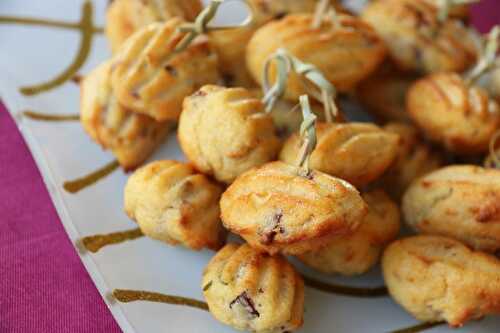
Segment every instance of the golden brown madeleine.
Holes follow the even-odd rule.
[[[202,284],[203,292],[210,311],[216,319],[238,330],[260,333],[282,333],[294,331],[302,326],[304,309],[304,283],[301,277],[289,263],[281,255],[271,256],[254,250],[247,244],[242,245],[228,244],[215,255],[204,270]]]
[[[463,71],[475,62],[477,55],[477,34],[472,29],[465,26],[459,20],[449,19],[441,25],[438,21],[436,8],[422,1],[410,0],[380,0],[372,2],[366,6],[362,14],[362,18],[371,24],[385,41],[388,47],[392,59],[401,69],[428,73],[442,71]]]
[[[168,122],[158,122],[147,116],[132,112],[118,103],[112,92],[110,81],[110,71],[111,63],[107,61],[96,68],[84,78],[81,84],[80,108],[82,125],[91,138],[105,149],[110,149],[121,165],[126,171],[134,169],[142,164],[161,143],[173,125]]]
[[[470,85],[456,73],[437,73],[423,78],[410,87],[407,97],[407,111],[418,127],[432,140],[439,143],[452,152],[459,154],[474,154],[486,152],[491,137],[500,125],[500,108],[497,102],[490,98],[487,92],[478,86]]]
[[[265,113],[263,104],[259,99],[255,98],[252,92],[243,88],[229,88],[209,85],[203,87],[198,91],[185,99],[183,110],[179,123],[178,134],[180,145],[187,158],[202,172],[213,176],[218,180],[225,183],[230,183],[239,175],[245,171],[275,159],[281,146],[279,138],[275,135],[275,130],[271,116]]]
[[[395,72],[387,73],[381,73],[378,70],[377,72],[359,84],[356,90],[356,96],[364,107],[379,120],[383,122],[389,121],[410,122],[410,118],[406,110],[406,94],[408,89],[416,78],[413,76]]]
[[[303,175],[303,169],[277,161],[251,170],[238,177],[221,197],[221,217],[226,228],[243,237],[252,247],[273,254],[279,252],[296,255],[315,250],[327,243],[336,236],[351,234],[357,229],[367,212],[366,205],[356,189],[348,183],[318,171],[311,170],[309,174]]]
[[[353,234],[334,238],[328,245],[314,252],[309,252],[299,256],[299,259],[307,265],[319,271],[326,273],[337,273],[345,275],[357,275],[365,273],[378,263],[379,258],[385,246],[390,242],[396,238],[400,228],[400,215],[398,206],[382,191],[376,190],[371,192],[365,193],[362,196],[368,206],[368,214],[365,216],[361,225]]]
[[[495,257],[479,252],[472,251],[458,241],[439,236],[429,236],[421,235],[398,240],[388,246],[383,255],[382,262],[383,273],[386,285],[392,297],[411,314],[419,320],[427,322],[447,321],[452,327],[460,327],[468,321],[481,318],[486,315],[500,313],[500,261]]]
[[[166,21],[173,17],[178,17],[183,18],[189,21],[193,21],[202,9],[202,5],[200,0],[184,0],[180,1],[176,0],[113,0],[107,9],[106,16],[106,35],[110,44],[112,51],[115,52],[119,49],[126,39],[136,31],[154,22]]]
[[[229,29],[216,30],[208,33],[211,42],[218,55],[219,70],[226,85],[236,87],[243,87],[248,88],[257,86],[255,82],[247,70],[245,58],[246,54],[246,47],[256,28],[253,24],[252,26]]]
[[[181,112],[183,99],[195,91],[204,84],[215,83],[220,79],[217,68],[217,56],[206,36],[198,36],[184,51],[174,52],[175,48],[186,33],[177,32],[177,28],[184,22],[178,18],[173,18],[164,23],[153,23],[143,28],[130,37],[113,59],[112,72],[112,86],[119,102],[137,112],[147,114],[158,120],[177,120]]]
[[[205,176],[196,172],[190,165],[170,160],[164,160],[151,163],[137,170],[129,179],[125,188],[124,196],[125,210],[128,216],[137,222],[143,233],[148,237],[174,245],[180,244],[195,251],[203,248],[218,249],[224,244],[226,234],[219,217],[220,212],[219,201],[222,191],[222,187],[210,180]]]
[[[404,123],[389,123],[383,128],[387,131],[398,134],[400,138],[398,144],[396,160],[383,176],[379,180],[378,184],[388,192],[398,203],[408,187],[413,181],[422,176],[441,167],[444,163],[442,155],[427,144],[423,140],[420,136],[418,131],[414,126]]]
[[[357,187],[363,186],[375,180],[383,174],[396,158],[399,135],[383,130],[375,125],[367,123],[318,123],[316,127],[317,137],[317,145],[310,158],[310,167],[345,180]],[[295,164],[300,151],[301,141],[300,136],[295,132],[285,143],[280,154],[280,160],[290,164]]]
[[[437,234],[457,239],[478,250],[493,252],[500,249],[500,170],[464,165],[457,165],[443,168],[433,172],[419,179],[412,184],[403,197],[402,208],[405,221],[412,227],[420,232],[428,234]]]
[[[294,14],[277,21],[271,22],[258,29],[250,41],[247,50],[247,66],[254,79],[262,85],[263,79],[263,71],[266,60],[279,48],[284,48],[302,61],[314,65],[341,91],[349,90],[362,80],[370,75],[381,62],[385,55],[385,47],[382,41],[370,26],[357,18],[346,15],[339,15],[339,26],[335,25],[331,19],[325,17],[319,28],[312,28],[313,14]],[[305,91],[304,82],[295,74],[291,74],[288,83],[286,98],[296,101]],[[273,66],[271,66],[271,79],[275,75]]]

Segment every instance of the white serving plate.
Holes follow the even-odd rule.
[[[122,193],[127,177],[121,170],[115,172],[97,184],[76,194],[67,193],[62,187],[63,182],[83,175],[111,161],[113,157],[91,141],[77,122],[60,123],[35,121],[21,117],[20,112],[27,109],[42,112],[61,114],[77,113],[79,106],[79,89],[72,81],[48,92],[29,97],[19,94],[19,87],[38,83],[53,77],[67,66],[76,53],[80,37],[76,31],[2,24],[0,30],[0,97],[14,117],[37,163],[65,229],[74,244],[83,236],[129,229],[136,225],[123,214]],[[213,254],[209,251],[195,252],[169,246],[146,238],[104,248],[96,254],[80,253],[82,261],[117,322],[125,333],[174,332],[178,333],[207,332],[229,333],[234,331],[213,319],[209,313],[191,308],[164,304],[140,302],[125,304],[116,303],[109,297],[110,291],[116,288],[148,290],[203,300],[200,285],[202,270]],[[328,294],[307,287],[305,322],[302,332],[316,333],[329,332],[386,332],[417,323],[389,298],[362,299]],[[13,15],[74,21],[78,21],[83,1],[71,0],[1,0],[0,15]],[[94,38],[91,54],[79,73],[85,74],[110,55],[103,34]],[[350,279],[321,276],[300,267],[302,271],[325,280],[356,286],[378,286],[383,283],[378,270],[360,278]],[[458,332],[497,333],[500,319],[490,317],[480,322],[471,324]],[[153,156],[152,160],[164,158],[184,160],[173,133],[166,144]],[[94,0],[96,25],[103,26],[106,0]],[[447,327],[439,327],[427,332],[452,332]],[[234,12],[225,12],[223,16],[235,16]]]

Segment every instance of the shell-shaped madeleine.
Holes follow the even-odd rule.
[[[354,17],[346,15],[339,15],[339,26],[335,25],[330,19],[325,18],[319,28],[312,28],[313,14],[292,14],[278,21],[273,21],[258,29],[250,41],[247,50],[247,66],[254,79],[262,85],[263,79],[263,71],[266,60],[279,48],[283,48],[304,62],[313,64],[341,91],[346,91],[354,87],[357,83],[371,74],[384,58],[385,54],[385,47],[382,41],[368,24]],[[305,88],[301,78],[294,74],[290,74],[285,98],[298,101],[299,96],[305,93]],[[275,77],[274,66],[271,66],[271,77]]]
[[[418,131],[414,126],[404,123],[389,123],[383,128],[387,131],[398,134],[400,138],[398,144],[396,160],[387,171],[380,179],[378,184],[399,202],[402,196],[410,184],[416,179],[441,167],[444,163],[442,154],[434,149],[426,143],[421,138]]]
[[[474,252],[459,242],[448,238],[437,236],[426,236],[420,235],[396,241],[385,250],[382,260],[383,273],[386,285],[393,299],[420,321],[431,322],[445,321],[454,327],[459,327],[471,320],[478,319],[486,315],[500,313],[500,261],[495,257],[479,252]]]
[[[416,124],[430,139],[439,143],[449,150],[459,154],[473,154],[486,152],[491,138],[500,126],[500,107],[496,101],[490,98],[487,92],[480,87],[467,84],[457,73],[437,73],[421,79],[409,88],[407,99],[407,111]]]
[[[203,175],[198,173],[189,165],[169,160],[164,160],[151,163],[135,171],[129,179],[125,188],[124,197],[125,211],[130,218],[136,221],[144,234],[148,237],[174,245],[180,244],[190,249],[199,250],[205,247],[216,250],[224,244],[226,234],[219,217],[220,212],[219,201],[223,188]]]
[[[437,234],[457,239],[478,250],[494,252],[500,248],[500,170],[464,165],[457,165],[443,168],[433,172],[415,181],[409,188],[403,197],[402,208],[405,220],[410,226],[420,232],[428,234]]]
[[[304,283],[301,277],[289,263],[280,255],[270,256],[252,249],[249,245],[228,244],[215,255],[204,270],[202,284],[203,292],[211,313],[218,320],[236,329],[259,333],[282,333],[294,331],[302,326],[304,307]]]
[[[368,211],[367,207],[357,190],[347,182],[312,169],[307,175],[297,167],[277,161],[248,171],[236,179],[223,194],[221,200],[221,217],[226,228],[243,237],[252,247],[273,254],[279,252],[296,255],[309,251],[313,251],[326,244],[336,236],[349,234],[355,231]]]
[[[278,153],[281,145],[275,131],[271,116],[265,113],[263,104],[259,99],[255,98],[252,92],[243,88],[227,88],[209,85],[202,87],[199,91],[185,99],[182,114],[179,122],[178,135],[181,148],[189,160],[202,172],[213,176],[218,180],[225,183],[230,183],[240,174],[253,167],[259,166],[274,159]]]
[[[151,23],[156,22],[165,21],[173,17],[180,17],[192,22],[203,8],[200,0],[184,0],[180,1],[176,0],[113,0],[107,8],[106,17],[106,36],[110,44],[112,51],[116,52],[129,36],[141,28]]]
[[[391,58],[401,69],[428,73],[443,71],[463,71],[475,62],[478,51],[478,36],[472,29],[465,26],[459,20],[449,19],[441,25],[438,21],[436,7],[422,1],[408,0],[381,0],[369,3],[365,8],[362,14],[362,18],[371,24],[385,41],[388,47]]]
[[[147,116],[132,112],[118,103],[113,94],[110,82],[110,61],[100,65],[85,77],[81,84],[81,95],[80,102],[81,122],[85,130],[90,136],[95,141],[105,149],[110,149],[125,170],[132,170],[141,165],[151,154],[163,140],[172,127],[172,123],[166,122],[158,122]]]
[[[366,185],[381,176],[394,160],[397,153],[398,135],[383,130],[376,125],[365,123],[318,123],[316,127],[317,137],[317,145],[310,158],[310,167],[345,180],[357,187]],[[285,143],[280,154],[280,160],[290,164],[295,164],[300,153],[301,139],[297,133],[289,138]]]
[[[363,106],[365,106],[368,112],[372,114],[379,120],[383,122],[388,121],[410,122],[410,118],[406,110],[406,94],[415,79],[412,75],[407,75],[393,72],[389,73],[382,73],[377,70],[374,75],[360,83],[356,90],[356,95]]]
[[[115,94],[120,103],[137,112],[146,114],[158,120],[172,119],[176,121],[181,112],[183,99],[205,84],[216,83],[219,79],[217,55],[206,36],[199,36],[184,50],[176,53],[175,48],[186,34],[176,30],[184,22],[178,18],[173,18],[163,23],[153,23],[139,30],[130,37],[113,59],[112,72],[112,85]]]
[[[357,275],[365,273],[377,264],[383,250],[386,245],[397,237],[400,227],[400,216],[398,206],[382,191],[376,190],[371,192],[365,193],[362,196],[368,206],[368,213],[364,218],[360,226],[353,234],[334,238],[329,244],[315,252],[309,252],[299,256],[299,259],[307,265],[319,271],[327,273],[337,273],[345,275]]]

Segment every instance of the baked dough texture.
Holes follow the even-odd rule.
[[[203,292],[210,311],[216,319],[239,330],[261,333],[282,333],[294,331],[302,326],[304,309],[304,283],[302,279],[292,266],[281,255],[271,256],[259,252],[246,245],[228,244],[215,255],[204,270],[202,284]]]
[[[110,82],[110,75],[111,63],[107,61],[85,76],[80,87],[80,102],[81,122],[85,130],[91,138],[105,149],[110,149],[124,170],[128,171],[134,169],[142,164],[163,141],[165,137],[174,125],[169,122],[158,122],[148,116],[135,113],[120,104],[114,96]]]
[[[119,102],[136,112],[146,114],[158,120],[177,120],[181,112],[183,99],[205,84],[216,83],[220,80],[217,55],[206,36],[198,36],[185,50],[178,52],[174,51],[176,47],[186,34],[176,30],[184,22],[178,18],[173,18],[163,23],[153,23],[139,30],[131,36],[120,50],[113,58],[112,73],[112,84],[114,92]]]
[[[221,217],[226,228],[242,237],[254,248],[272,254],[279,252],[296,255],[317,249],[329,243],[335,236],[352,234],[359,226],[363,218],[367,213],[367,207],[357,190],[347,182],[312,169],[307,175],[297,167],[277,161],[249,170],[236,179],[223,194],[221,200]]]
[[[179,17],[189,21],[193,21],[202,9],[201,0],[113,0],[108,7],[106,13],[106,36],[114,54],[126,40],[130,36],[135,32],[151,23],[165,21],[173,17]]]
[[[299,259],[307,265],[317,270],[325,273],[336,274],[336,273],[349,276],[362,274],[368,271],[377,264],[384,248],[387,244],[395,239],[399,232],[400,226],[400,215],[398,206],[391,200],[387,194],[380,190],[370,191],[361,195],[368,206],[368,213],[364,218],[359,228],[351,235],[338,237],[334,239],[326,246],[315,252],[309,252],[299,256]]]
[[[366,123],[352,123],[320,123],[316,124],[317,144],[310,158],[310,164],[311,168],[345,180],[357,187],[363,186],[375,180],[382,175],[396,158],[399,135],[386,131],[375,125]],[[299,155],[301,144],[300,134],[294,133],[285,143],[280,154],[280,160],[290,164],[295,164]]]
[[[457,239],[475,249],[490,252],[494,252],[500,249],[500,170],[468,165],[456,165],[443,168],[433,172],[419,179],[413,183],[404,195],[402,203],[402,209],[405,221],[416,230],[423,233],[441,235]]]
[[[447,149],[458,154],[476,154],[486,152],[491,138],[500,126],[500,107],[496,101],[490,98],[489,94],[478,86],[470,85],[456,73],[437,73],[423,78],[412,85],[408,92],[407,99],[407,111],[417,126],[424,132],[427,137],[443,146]]]
[[[319,28],[312,28],[313,14],[291,14],[280,20],[268,23],[256,31],[249,43],[247,49],[247,67],[255,80],[262,86],[263,80],[263,71],[266,60],[280,48],[283,48],[303,62],[315,65],[336,88],[341,91],[349,91],[359,82],[369,76],[384,59],[386,52],[385,45],[370,25],[354,17],[347,15],[338,15],[339,26],[335,25],[329,18],[324,18]],[[285,98],[295,101],[306,92],[303,79],[293,73],[289,77]],[[275,65],[270,67],[271,83],[275,75]]]
[[[486,315],[500,313],[500,262],[496,257],[471,250],[459,242],[445,237],[421,235],[395,241],[385,250],[382,260],[383,273],[386,285],[393,299],[418,320],[426,322],[447,321],[452,327],[460,327],[468,321],[481,318]]]
[[[209,85],[203,87],[198,91],[185,99],[182,114],[179,122],[178,135],[181,148],[187,157],[197,169],[206,174],[212,175],[218,180],[225,183],[230,183],[238,176],[245,171],[275,159],[281,146],[271,116],[264,111],[264,106],[260,100],[254,97],[252,92],[243,88],[228,88],[217,86]]]
[[[124,193],[124,203],[125,211],[130,218],[136,221],[145,235],[154,239],[173,245],[179,244],[191,249],[196,250],[207,248],[215,250],[220,248],[225,242],[226,233],[220,221],[220,213],[219,202],[222,191],[222,187],[201,174],[197,173],[190,165],[170,160],[164,160],[151,163],[137,170],[128,180]]]
[[[442,24],[438,21],[436,7],[423,1],[409,0],[379,0],[370,2],[364,9],[361,16],[366,22],[370,23],[386,42],[392,60],[397,64],[399,69],[427,73],[445,71],[463,71],[475,63],[478,53],[478,34],[458,20],[449,19]]]

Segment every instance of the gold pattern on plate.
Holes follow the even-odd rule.
[[[119,163],[117,160],[113,160],[113,161],[107,164],[103,167],[87,175],[72,181],[68,181],[64,182],[63,186],[65,190],[71,193],[76,193],[106,177],[106,176],[110,174],[114,171],[119,168]]]
[[[380,287],[364,288],[339,285],[329,283],[320,281],[309,277],[303,276],[305,285],[318,290],[329,293],[347,296],[357,297],[364,298],[383,297],[388,295],[387,288],[385,287]]]
[[[106,234],[102,234],[84,237],[81,241],[82,245],[90,252],[95,253],[105,246],[122,243],[126,241],[132,240],[145,236],[139,228],[135,228],[130,230]]]
[[[154,292],[132,290],[114,289],[113,292],[113,297],[120,302],[125,303],[137,301],[143,301],[164,303],[168,304],[177,305],[181,305],[195,308],[203,310],[208,311],[208,307],[207,303],[200,301],[195,299],[177,296],[168,295]]]
[[[69,114],[65,115],[61,114],[54,114],[35,112],[28,110],[23,112],[22,113],[23,116],[34,120],[43,121],[61,122],[66,121],[79,121],[80,119],[80,115],[78,114]]]

